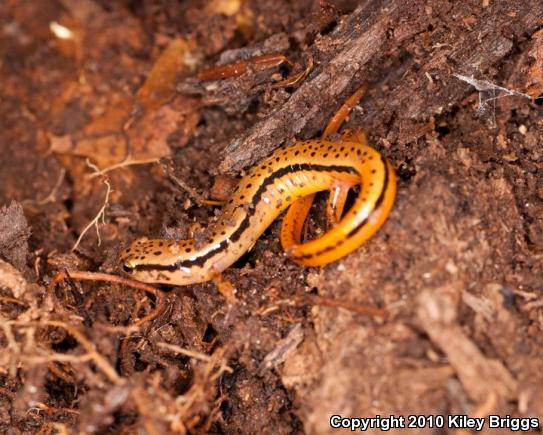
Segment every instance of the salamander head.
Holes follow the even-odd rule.
[[[124,273],[140,281],[151,283],[158,282],[169,283],[172,279],[174,271],[176,276],[183,272],[175,268],[176,262],[181,258],[181,247],[187,245],[187,241],[182,242],[172,240],[150,239],[143,237],[133,242],[128,248],[121,252],[120,259]]]

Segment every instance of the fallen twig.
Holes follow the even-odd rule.
[[[85,362],[92,360],[96,365],[107,377],[112,382],[119,385],[126,383],[126,380],[119,376],[113,367],[105,357],[96,351],[94,344],[87,339],[78,329],[73,326],[62,321],[52,320],[28,321],[21,321],[15,320],[5,321],[1,320],[0,324],[9,342],[13,353],[21,360],[36,364],[41,364],[53,361],[73,362]],[[62,328],[68,333],[86,350],[87,354],[78,356],[63,354],[27,355],[22,351],[18,344],[11,343],[10,337],[11,326],[34,327],[41,327],[48,326]],[[11,334],[11,338],[14,339],[13,334]]]
[[[259,315],[265,315],[278,309],[282,305],[294,306],[304,304],[324,306],[343,309],[361,314],[385,319],[389,316],[388,310],[369,305],[364,305],[351,301],[336,299],[315,295],[305,295],[300,297],[278,301],[271,306],[265,307],[258,312]]]
[[[136,327],[144,323],[152,320],[158,316],[163,310],[163,299],[162,292],[150,285],[137,281],[119,276],[96,272],[78,271],[70,270],[72,271],[59,272],[53,279],[49,287],[52,287],[65,279],[67,274],[69,278],[76,280],[93,281],[102,281],[114,283],[145,291],[155,296],[157,300],[155,309],[145,317],[135,322]]]
[[[169,350],[175,353],[180,354],[196,359],[203,361],[209,361],[211,357],[207,355],[200,352],[193,351],[183,348],[179,346],[163,342],[156,343],[157,345],[162,348]]]
[[[97,170],[89,175],[88,178],[91,179],[99,176],[103,176],[107,173],[111,171],[125,167],[131,166],[148,164],[155,163],[159,163],[160,159],[156,158],[137,160],[133,160],[127,157],[127,159],[119,163],[112,165],[100,170]]]

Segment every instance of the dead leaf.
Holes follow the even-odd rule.
[[[175,86],[178,80],[191,74],[198,64],[199,58],[195,44],[190,38],[176,38],[159,57],[146,80],[134,98],[128,97],[117,97],[117,101],[86,125],[82,132],[71,135],[51,137],[51,149],[56,152],[75,155],[90,158],[99,169],[104,169],[129,160],[134,161],[156,159],[169,155],[170,151],[168,140],[171,134],[177,131],[181,132],[180,145],[184,145],[199,121],[199,106],[196,99],[182,96],[176,96]]]
[[[183,122],[185,117],[183,113],[173,110],[170,106],[166,105],[155,110],[147,112],[139,119],[137,123],[131,126],[129,133],[131,147],[130,152],[130,159],[141,160],[153,158],[158,158],[166,156],[171,152],[167,142],[169,135],[175,131]]]
[[[175,86],[179,79],[190,75],[197,69],[201,62],[201,54],[198,52],[195,41],[190,38],[177,38],[173,40],[156,61],[144,84],[139,90],[137,94],[138,102],[142,105],[145,110],[151,110],[156,108],[170,100],[173,96],[175,92]]]

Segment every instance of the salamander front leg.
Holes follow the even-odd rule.
[[[326,214],[328,222],[331,227],[335,226],[340,220],[342,216],[349,191],[354,185],[353,184],[338,180],[334,184],[330,189],[330,191],[326,206]]]
[[[348,116],[350,111],[353,107],[357,105],[361,98],[367,90],[367,85],[363,85],[355,91],[345,102],[332,117],[328,123],[322,135],[322,139],[327,139],[331,135],[337,133],[342,124]]]
[[[303,197],[298,200],[291,205],[284,216],[281,228],[280,239],[283,249],[287,254],[294,245],[299,245],[301,242],[302,232],[314,199],[315,194],[311,194]]]

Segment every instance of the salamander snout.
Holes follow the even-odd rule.
[[[120,261],[122,264],[122,269],[125,274],[131,275],[135,272],[138,264],[138,256],[133,251],[133,247],[131,246],[121,252],[120,257]]]
[[[130,275],[134,274],[138,265],[148,256],[148,245],[147,243],[148,239],[144,237],[134,241],[131,245],[122,251],[120,255],[120,261],[122,265],[123,272]]]

